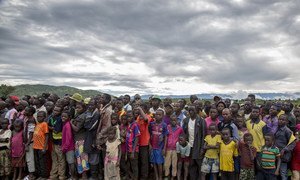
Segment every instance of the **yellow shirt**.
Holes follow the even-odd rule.
[[[234,161],[233,157],[237,157],[238,156],[238,152],[236,143],[233,141],[231,141],[228,145],[224,144],[224,142],[221,142],[220,147],[220,170],[222,171],[233,172],[234,170]]]
[[[281,110],[277,115],[278,119],[279,117],[280,116],[282,115],[285,114],[285,111]]]
[[[213,138],[211,135],[207,135],[204,140],[207,144],[208,145],[215,146],[218,144],[216,143],[220,143],[222,142],[221,137],[220,135],[215,135]],[[218,153],[219,155],[219,149],[208,149],[205,154],[205,157],[213,159],[217,159],[219,158]]]
[[[261,120],[260,119],[259,123],[252,123],[251,120],[249,120],[246,122],[246,126],[250,134],[251,133],[253,137],[253,145],[257,150],[257,152],[261,152],[262,146],[266,145],[265,144],[265,142],[263,134],[263,127],[267,124]]]

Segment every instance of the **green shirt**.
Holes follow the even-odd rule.
[[[276,158],[280,156],[280,152],[278,148],[274,146],[270,147],[263,146],[262,150],[261,161],[261,165],[263,169],[275,169],[276,167]]]

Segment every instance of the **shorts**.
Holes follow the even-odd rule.
[[[66,152],[66,160],[68,164],[74,164],[75,162],[75,154],[73,150]]]
[[[185,162],[190,162],[191,158],[190,160],[190,157],[186,157],[184,158],[178,158],[178,162],[187,163]]]
[[[204,157],[201,168],[201,172],[208,174],[211,173],[218,173],[219,171],[219,159],[213,159],[205,157]]]
[[[162,152],[162,150],[158,149],[152,149],[150,153],[150,163],[155,164],[164,164],[164,158]]]
[[[234,172],[236,173],[240,173],[240,156],[236,156],[238,157],[234,157]]]

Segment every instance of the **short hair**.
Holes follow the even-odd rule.
[[[27,107],[29,111],[30,112],[33,114],[35,114],[36,110],[33,106],[29,106]]]
[[[260,110],[260,107],[256,106],[253,106],[252,109],[252,110],[256,109],[254,110]]]
[[[253,140],[253,135],[250,133],[245,133],[243,137],[244,142],[246,140],[244,139],[251,137]]]
[[[68,117],[71,117],[71,112],[69,110],[65,110],[61,113],[63,114],[64,113],[68,115]]]
[[[42,113],[45,118],[47,116],[47,113],[44,111],[40,111],[36,114],[41,114]]]
[[[270,132],[267,133],[263,136],[266,137],[271,137],[272,140],[274,140],[274,134]]]
[[[164,116],[165,112],[164,110],[159,108],[159,109],[156,110],[156,114],[158,111],[161,111]]]
[[[17,119],[14,121],[14,125],[18,125],[23,126],[23,121],[21,119]]]
[[[111,96],[109,94],[105,93],[101,94],[103,95],[106,102],[110,102],[111,100]]]
[[[116,132],[117,128],[115,126],[111,126],[107,128],[107,134],[112,133],[116,134]]]
[[[185,133],[181,133],[183,134],[180,134],[179,138],[182,138],[187,139],[187,135]]]
[[[131,97],[127,94],[123,96],[129,98],[130,101]]]

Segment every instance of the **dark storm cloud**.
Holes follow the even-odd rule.
[[[47,79],[64,78],[74,79],[66,84],[76,86],[84,86],[90,84],[85,82],[79,83],[76,79],[87,80],[93,85],[102,80],[106,85],[118,87],[123,86],[138,89],[144,89],[151,88],[147,83],[151,82],[151,77],[157,77],[164,78],[165,82],[188,78],[211,84],[228,85],[235,83],[246,85],[260,82],[283,81],[290,77],[294,67],[282,68],[273,63],[273,58],[263,54],[259,55],[248,53],[248,49],[270,49],[284,46],[295,57],[300,57],[299,52],[299,14],[300,10],[299,5],[296,1],[263,0],[245,1],[241,4],[230,1],[215,0],[211,1],[152,1],[66,1],[40,2],[24,1],[20,4],[4,0],[0,6],[0,14],[4,20],[0,25],[0,64],[10,65],[14,68],[0,70],[1,79],[15,79],[34,80],[47,83]],[[142,79],[133,73],[126,76],[120,74],[112,69],[112,73],[98,72],[79,73],[75,71],[65,72],[56,69],[52,66],[64,63],[72,63],[72,60],[83,60],[87,62],[100,63],[104,61],[119,65],[130,63],[144,63],[151,71],[151,76]],[[278,40],[278,36],[284,36],[283,40]],[[197,6],[196,3],[204,3]],[[91,58],[95,55],[99,58]]]

